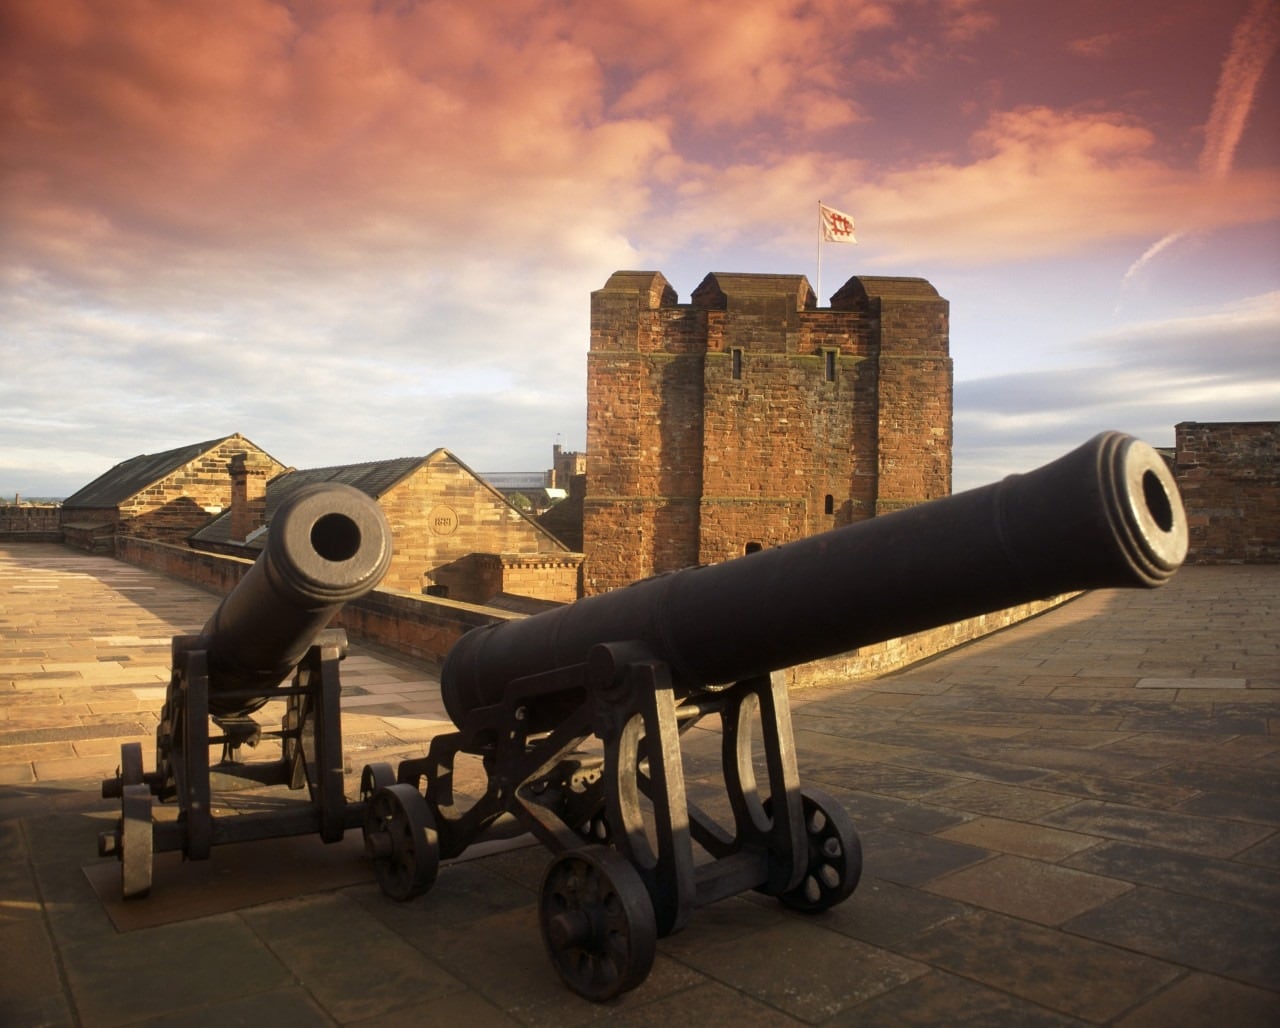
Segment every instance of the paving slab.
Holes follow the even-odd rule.
[[[0,952],[0,1023],[20,1025],[420,1025],[720,1024],[1270,1026],[1280,1023],[1276,910],[1280,908],[1280,675],[1280,567],[1186,568],[1161,591],[1089,593],[1040,617],[880,680],[792,693],[801,779],[831,793],[851,811],[864,848],[862,883],[847,903],[808,918],[753,892],[696,911],[683,931],[659,941],[654,970],[641,987],[603,1006],[584,1002],[561,984],[541,946],[536,899],[549,854],[539,846],[507,848],[443,867],[431,891],[405,904],[387,899],[377,888],[357,831],[332,847],[307,838],[216,847],[208,862],[165,855],[151,899],[127,905],[111,892],[119,866],[95,856],[97,834],[113,826],[119,806],[99,796],[100,780],[115,773],[121,741],[141,740],[147,760],[166,680],[169,638],[198,630],[219,598],[151,572],[50,544],[0,544]],[[365,761],[416,756],[448,725],[434,669],[355,639],[342,669],[348,795]],[[711,809],[723,809],[719,727],[705,721],[684,737],[688,787]],[[256,797],[226,797],[227,810],[250,809]]]
[[[941,895],[979,907],[1004,913],[1043,925],[1056,925],[1097,907],[1132,888],[1128,883],[1107,877],[1077,871],[1043,861],[1009,854],[1000,854],[989,860],[964,868],[928,883],[926,888]]]
[[[1154,888],[1141,887],[1064,924],[1067,931],[1186,966],[1218,973],[1228,978],[1280,991],[1280,921],[1274,908],[1264,911]]]

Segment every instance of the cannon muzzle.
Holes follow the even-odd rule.
[[[220,694],[272,689],[291,674],[316,638],[344,604],[374,589],[384,574],[393,555],[389,528],[380,507],[367,495],[347,485],[332,483],[301,487],[281,504],[273,519],[266,547],[246,576],[222,602],[200,633],[200,647],[208,652],[210,711],[221,716],[247,714],[267,703],[267,698],[228,697]]]
[[[1064,592],[1099,588],[1159,586],[1175,572],[1187,553],[1187,526],[1177,487],[1163,459],[1147,443],[1110,431],[1033,472],[718,564],[672,572],[522,620],[479,628],[463,636],[448,654],[442,672],[443,700],[456,725],[472,710],[499,702],[509,681],[583,663],[600,643],[640,642],[689,689],[728,684],[785,667]]]

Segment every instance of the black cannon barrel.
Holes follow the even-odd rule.
[[[266,546],[252,568],[220,605],[201,631],[200,646],[208,652],[211,712],[222,716],[251,713],[267,700],[219,697],[220,692],[272,689],[292,673],[318,635],[344,604],[365,594],[379,584],[393,555],[389,528],[381,509],[369,496],[345,484],[325,483],[301,487],[282,502],[272,521]]]
[[[468,711],[498,702],[512,679],[582,663],[594,645],[637,640],[670,665],[678,679],[694,686],[726,683],[1060,593],[1097,588],[1159,586],[1177,570],[1187,551],[1187,525],[1176,485],[1162,457],[1148,445],[1123,433],[1105,432],[1039,470],[717,564],[669,573],[532,617],[474,629],[455,643],[442,668],[442,696],[450,716],[459,726]]]

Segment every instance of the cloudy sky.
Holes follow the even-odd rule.
[[[6,0],[0,8],[0,495],[66,495],[120,460],[238,431],[295,467],[424,454],[445,445],[478,471],[544,469],[553,443],[584,447],[589,297],[617,269],[661,270],[685,301],[708,271],[817,274],[817,200],[856,216],[859,244],[822,247],[820,305],[852,274],[926,276],[952,304],[957,490],[1037,465],[1108,427],[1171,446],[1177,421],[1280,420],[1280,4],[1273,0],[462,0]]]

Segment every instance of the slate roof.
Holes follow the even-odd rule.
[[[173,472],[230,439],[239,438],[238,433],[209,441],[191,444],[159,453],[139,455],[116,465],[63,501],[63,508],[115,508]]]
[[[437,450],[427,457],[411,457],[310,469],[284,471],[266,484],[264,518],[268,526],[280,504],[299,488],[312,484],[336,482],[352,486],[376,500],[443,450]],[[231,513],[229,509],[216,517],[190,537],[195,542],[230,543]],[[249,545],[261,545],[265,539],[250,540]]]

